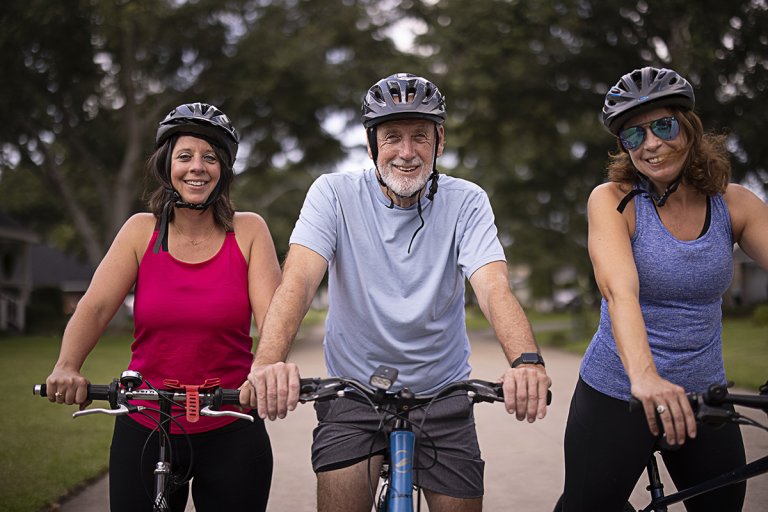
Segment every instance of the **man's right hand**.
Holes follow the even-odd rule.
[[[260,365],[254,364],[248,376],[248,382],[251,388],[250,399],[250,406],[256,409],[260,418],[274,420],[278,418],[284,418],[288,412],[294,410],[298,402],[300,387],[300,374],[296,364],[279,362],[274,364]]]

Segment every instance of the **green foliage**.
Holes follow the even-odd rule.
[[[481,184],[489,193],[510,261],[532,266],[531,286],[535,297],[551,296],[553,273],[562,266],[574,266],[582,277],[591,276],[586,247],[586,200],[592,188],[602,181],[608,152],[615,149],[615,143],[598,121],[605,93],[624,73],[646,65],[675,68],[690,78],[696,87],[697,109],[708,129],[733,128],[734,176],[740,180],[749,172],[763,174],[757,181],[766,184],[765,145],[756,133],[765,131],[766,118],[760,109],[768,83],[768,69],[758,63],[768,60],[768,43],[759,24],[768,22],[768,8],[753,2],[711,2],[621,3],[566,0],[557,2],[490,0],[473,1],[446,0],[417,2],[415,10],[428,28],[418,40],[422,51],[429,54],[431,73],[448,98],[447,150],[456,154],[457,166],[451,173],[467,176]]]

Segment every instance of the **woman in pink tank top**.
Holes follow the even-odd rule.
[[[49,400],[62,404],[79,404],[81,409],[89,405],[86,396],[88,381],[80,372],[80,368],[129,292],[134,288],[134,340],[129,368],[142,374],[145,386],[168,388],[170,379],[182,385],[197,386],[209,379],[218,379],[223,388],[241,388],[241,404],[250,403],[252,390],[246,379],[252,359],[252,324],[259,332],[268,306],[280,278],[280,270],[269,229],[261,217],[253,213],[235,213],[229,195],[239,137],[226,115],[213,105],[192,102],[173,109],[158,126],[155,151],[146,166],[158,185],[149,199],[150,213],[137,214],[126,221],[95,273],[90,286],[64,332],[59,358],[46,382]],[[198,421],[188,421],[181,410],[173,410],[176,421],[169,426],[173,474],[190,476],[184,482],[174,482],[166,497],[173,511],[184,511],[191,482],[196,510],[265,510],[271,481],[272,457],[269,439],[262,420],[254,413],[254,422],[201,416]],[[110,455],[110,507],[112,511],[152,511],[153,468],[157,457],[159,413],[153,412],[117,417]]]

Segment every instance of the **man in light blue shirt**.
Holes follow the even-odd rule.
[[[374,168],[358,173],[323,174],[310,188],[291,238],[282,281],[269,310],[248,382],[254,389],[252,404],[263,418],[283,417],[298,404],[299,372],[295,364],[284,363],[297,330],[327,269],[329,273],[329,304],[324,345],[328,374],[367,382],[375,369],[383,364],[400,370],[396,385],[420,393],[431,393],[447,383],[469,378],[469,342],[465,325],[465,282],[468,278],[482,310],[492,326],[512,367],[502,375],[506,409],[520,420],[536,421],[546,415],[546,394],[550,383],[528,322],[509,285],[504,251],[498,240],[492,209],[484,190],[467,181],[439,174],[435,165],[444,148],[445,99],[435,85],[422,77],[401,73],[380,80],[370,88],[363,103],[363,119]],[[371,411],[346,399],[316,405],[319,423],[315,431],[312,459],[318,478],[318,510],[371,510],[371,498],[368,489],[368,458],[380,465],[382,446],[371,449],[373,434],[364,430],[378,421]],[[424,489],[431,510],[481,510],[483,489],[483,464],[477,444],[471,406],[461,398],[447,401],[428,416],[425,430],[437,446],[451,446],[430,469],[417,472],[416,481]]]

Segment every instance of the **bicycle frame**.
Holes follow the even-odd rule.
[[[768,455],[693,486],[665,496],[655,453],[650,456],[646,469],[649,481],[648,489],[651,495],[651,503],[637,512],[668,512],[668,506],[732,484],[739,483],[758,475],[768,473]],[[761,395],[730,395],[725,385],[712,385],[704,394],[690,393],[689,398],[698,421],[718,426],[727,423],[748,424],[768,430],[768,428],[754,420],[733,411],[719,407],[725,404],[735,404],[762,410],[768,414],[768,383],[761,390]],[[637,402],[632,400],[630,408],[637,406]]]
[[[768,455],[736,469],[696,485],[665,496],[663,490],[655,454],[652,454],[648,464],[647,471],[650,481],[648,488],[651,493],[652,499],[650,504],[638,512],[668,512],[667,506],[672,504],[679,503],[685,500],[722,487],[728,485],[741,482],[758,475],[768,472]]]
[[[390,476],[387,499],[387,512],[413,512],[413,468],[415,441],[415,435],[409,424],[403,420],[399,420],[390,434],[390,467],[389,472]]]

